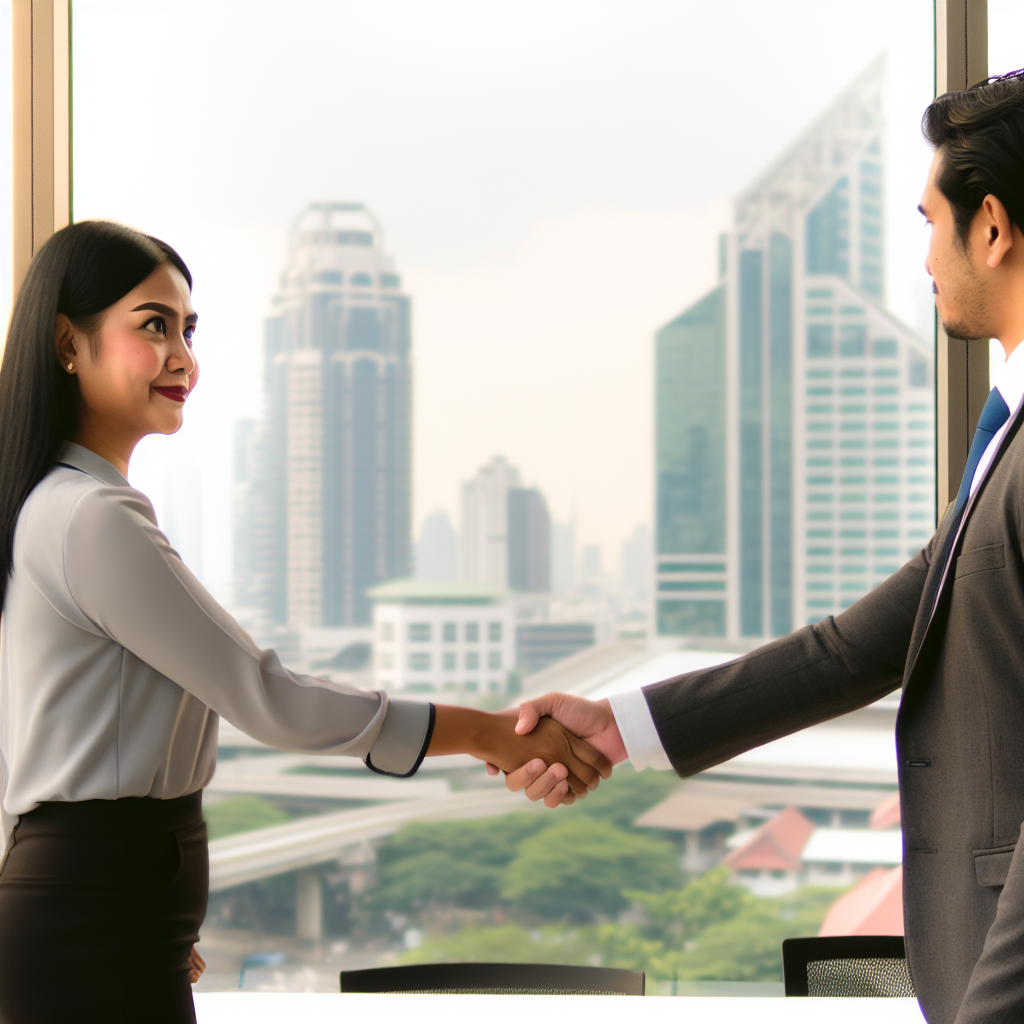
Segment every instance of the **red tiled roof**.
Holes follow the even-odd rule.
[[[869,820],[869,829],[884,830],[900,824],[900,804],[898,792],[888,797],[877,806],[872,813]]]
[[[732,871],[747,870],[766,870],[799,871],[801,867],[800,856],[815,827],[797,808],[788,807],[756,831],[748,841],[728,854],[722,863]]]
[[[891,869],[875,868],[854,888],[839,898],[829,911],[819,932],[820,936],[889,935],[903,935],[902,878],[902,865]]]

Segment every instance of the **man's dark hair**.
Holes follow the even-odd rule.
[[[949,92],[938,97],[927,107],[922,120],[922,130],[929,143],[943,154],[943,163],[936,184],[952,205],[957,236],[962,245],[966,245],[971,224],[986,195],[994,195],[1002,202],[1011,221],[1024,231],[1024,73],[1024,69],[993,78],[965,90]]]

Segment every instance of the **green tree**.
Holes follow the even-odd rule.
[[[524,814],[499,818],[457,822],[421,822],[408,824],[394,837],[382,843],[378,851],[378,883],[370,898],[373,909],[407,911],[432,903],[447,903],[465,907],[487,907],[500,902],[500,889],[504,869],[516,856],[523,840],[550,825],[542,814]]]
[[[243,795],[204,805],[203,814],[207,824],[208,835],[211,840],[284,823],[292,820],[290,815],[266,799],[253,795]]]
[[[647,889],[657,891],[670,886],[679,876],[677,858],[671,844],[623,830],[607,822],[578,817],[552,826],[521,843],[518,857],[508,866],[501,895],[526,909],[549,919],[591,920],[598,914],[612,915],[629,905],[622,890],[635,887],[638,881]]]
[[[781,943],[786,938],[816,935],[828,909],[841,892],[830,888],[805,888],[780,898],[746,897],[738,913],[724,920],[709,925],[679,947],[665,949],[664,955],[652,957],[649,969],[658,977],[698,980],[781,981]]]
[[[607,821],[621,828],[631,828],[635,820],[647,810],[662,801],[679,786],[680,780],[674,773],[649,771],[637,772],[628,764],[618,766],[610,779],[602,781],[597,790],[590,793],[584,799],[556,813],[561,818],[589,817]]]
[[[723,868],[716,868],[693,881],[681,890],[673,890],[655,894],[630,890],[624,894],[644,911],[648,924],[644,929],[645,934],[670,946],[679,945],[687,938],[712,925],[732,919],[748,905],[751,898],[747,890],[733,883],[727,870]]]

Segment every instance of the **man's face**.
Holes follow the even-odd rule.
[[[968,339],[993,337],[985,291],[985,281],[976,264],[972,243],[973,233],[969,234],[965,245],[958,238],[952,205],[935,182],[942,169],[943,155],[940,149],[934,157],[919,208],[931,228],[931,234],[926,269],[933,279],[936,307],[946,333],[950,337]]]

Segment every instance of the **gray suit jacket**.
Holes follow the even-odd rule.
[[[665,751],[680,775],[691,775],[758,745],[873,702],[903,684],[897,736],[904,843],[904,913],[909,965],[923,1011],[930,1024],[1015,1024],[1024,1021],[1024,515],[1024,417],[1018,409],[989,472],[957,524],[948,513],[925,550],[841,615],[799,630],[727,665],[692,673],[644,688]]]

